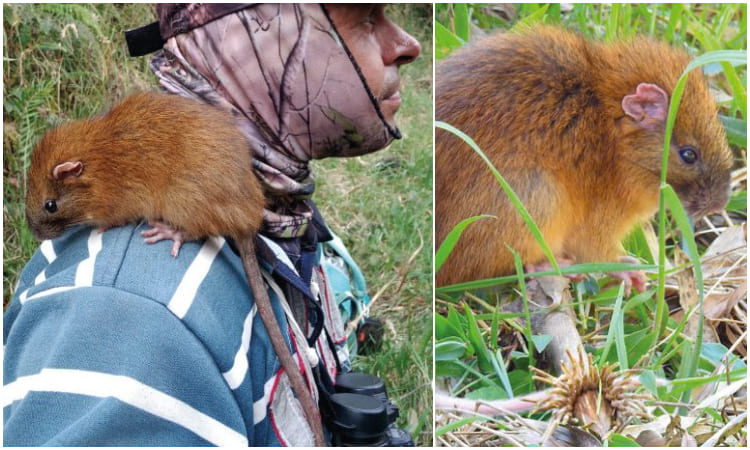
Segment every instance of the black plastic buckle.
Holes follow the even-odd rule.
[[[157,21],[150,24],[137,28],[125,31],[125,38],[130,56],[135,57],[142,56],[160,50],[165,42],[160,33],[159,22]]]

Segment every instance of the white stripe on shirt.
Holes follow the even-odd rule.
[[[214,445],[221,446],[247,446],[248,442],[245,436],[182,401],[144,384],[130,377],[83,370],[44,368],[37,374],[21,377],[3,387],[3,408],[22,399],[31,391],[38,392],[55,392],[77,394],[103,398],[112,397],[163,419],[180,425]]]
[[[263,397],[253,403],[253,417],[254,425],[256,425],[263,421],[266,417],[272,391],[277,382],[277,378],[281,375],[279,371],[264,384],[264,393]]]
[[[89,256],[78,264],[75,277],[75,286],[92,286],[93,284],[95,262],[98,254],[102,248],[102,232],[95,228],[91,232],[88,239],[88,248]]]
[[[96,259],[102,248],[102,239],[103,233],[96,229],[92,229],[87,242],[89,256],[78,264],[76,271],[74,282],[74,286],[61,286],[45,290],[28,297],[28,290],[26,290],[19,295],[19,300],[22,305],[30,300],[35,299],[81,287],[88,287],[93,286],[94,270]],[[51,241],[47,240],[41,243],[40,250],[46,259],[50,262],[54,261],[56,257]],[[35,284],[39,284],[46,279],[44,270],[36,277]]]
[[[44,290],[35,294],[30,297],[26,298],[24,294],[28,294],[26,290],[22,295],[23,298],[19,298],[22,304],[28,301],[33,300],[55,294],[79,288],[76,286],[60,286]]]
[[[39,248],[40,251],[47,261],[48,265],[52,263],[57,257],[51,240],[43,240]],[[46,267],[36,276],[34,283],[36,285],[43,283],[46,279]],[[25,294],[23,299],[25,301]]]
[[[225,243],[224,237],[210,237],[205,241],[198,254],[188,268],[168,304],[168,309],[181,319],[186,315],[193,301],[198,289],[206,276],[215,258]]]
[[[34,285],[37,285],[42,283],[46,280],[46,276],[45,271],[46,273],[46,266],[37,276],[34,281]]]
[[[52,263],[57,257],[51,240],[44,240],[41,244],[39,249],[47,261],[48,263]]]
[[[257,312],[257,306],[254,304],[246,318],[243,325],[243,329],[240,346],[235,356],[233,366],[227,371],[222,374],[230,388],[233,390],[240,386],[245,378],[248,368],[248,358],[247,353],[249,349],[253,323],[255,317]]]

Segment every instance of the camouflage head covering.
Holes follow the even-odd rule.
[[[167,39],[163,49],[150,62],[163,87],[174,93],[199,99],[244,116],[243,129],[252,145],[256,173],[264,184],[271,203],[265,211],[263,232],[278,237],[293,237],[303,234],[311,216],[310,207],[304,201],[314,192],[314,180],[308,165],[310,159],[338,156],[355,156],[381,149],[400,136],[399,131],[386,122],[356,63],[339,36],[324,7],[318,4],[263,4],[250,6],[233,4],[157,5],[162,37]]]

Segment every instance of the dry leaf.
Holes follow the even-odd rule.
[[[710,320],[718,320],[728,318],[731,316],[731,311],[741,299],[746,298],[747,294],[747,283],[745,280],[743,283],[731,292],[719,294],[712,294],[707,297],[704,302],[704,313],[706,318]]]
[[[702,265],[704,280],[718,279],[722,277],[745,279],[747,271],[747,265],[746,261],[747,251],[747,235],[746,224],[743,224],[725,229],[711,244],[702,257]],[[745,259],[745,263],[737,264],[741,259]]]

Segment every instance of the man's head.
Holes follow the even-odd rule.
[[[308,161],[315,159],[363,155],[383,148],[400,135],[393,118],[400,104],[398,67],[414,60],[421,50],[418,42],[386,17],[383,5],[259,4],[203,4],[157,5],[161,36],[167,40],[162,51],[154,57],[151,64],[163,87],[174,93],[199,99],[234,112],[253,152],[255,170],[270,201],[264,220],[264,233],[289,238],[303,234],[312,215],[312,209],[302,201],[310,198],[316,186]]]
[[[368,85],[376,99],[385,118],[390,124],[394,126],[394,116],[401,103],[398,68],[415,60],[420,53],[421,47],[418,41],[393,22],[386,16],[384,4],[347,4],[340,3],[325,5],[340,36],[348,47],[358,65]]]

